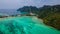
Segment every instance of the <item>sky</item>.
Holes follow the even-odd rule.
[[[55,5],[60,4],[60,0],[0,0],[0,9],[17,9],[24,6],[32,6],[41,7],[45,5]]]

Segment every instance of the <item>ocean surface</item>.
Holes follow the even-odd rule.
[[[20,12],[15,9],[0,9],[0,14],[4,14],[13,15],[20,14]]]
[[[44,25],[43,22],[36,17],[32,16],[22,16],[20,17],[14,17],[2,18],[0,20],[0,34],[60,34],[60,31],[57,30],[51,27]]]
[[[19,16],[21,17],[15,16],[17,17],[10,17],[4,18],[0,18],[0,34],[60,34],[60,31],[57,30],[44,24],[43,21],[34,16]],[[15,10],[17,9],[0,9],[0,14],[4,14],[13,15],[21,14],[22,13]],[[24,11],[23,13],[25,14]]]

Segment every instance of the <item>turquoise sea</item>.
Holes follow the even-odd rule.
[[[0,34],[60,34],[60,31],[57,30],[51,27],[45,25],[42,20],[41,20],[34,16],[21,16],[19,17],[12,17],[4,18],[0,18]]]

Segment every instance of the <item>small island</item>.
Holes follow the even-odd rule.
[[[17,11],[21,11],[22,13],[24,12],[26,13],[23,15],[29,16],[33,16],[31,15],[36,16],[44,21],[44,25],[45,24],[49,26],[51,26],[59,30],[60,30],[60,5],[55,5],[51,6],[49,5],[45,5],[42,7],[38,8],[34,6],[25,6],[23,7],[18,9]]]

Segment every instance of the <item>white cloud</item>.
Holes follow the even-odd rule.
[[[30,5],[39,7],[45,5],[51,5],[56,4],[60,4],[60,0],[0,0],[0,8],[12,8],[10,9],[14,8],[12,9],[21,7],[26,6],[28,5],[29,7]]]

